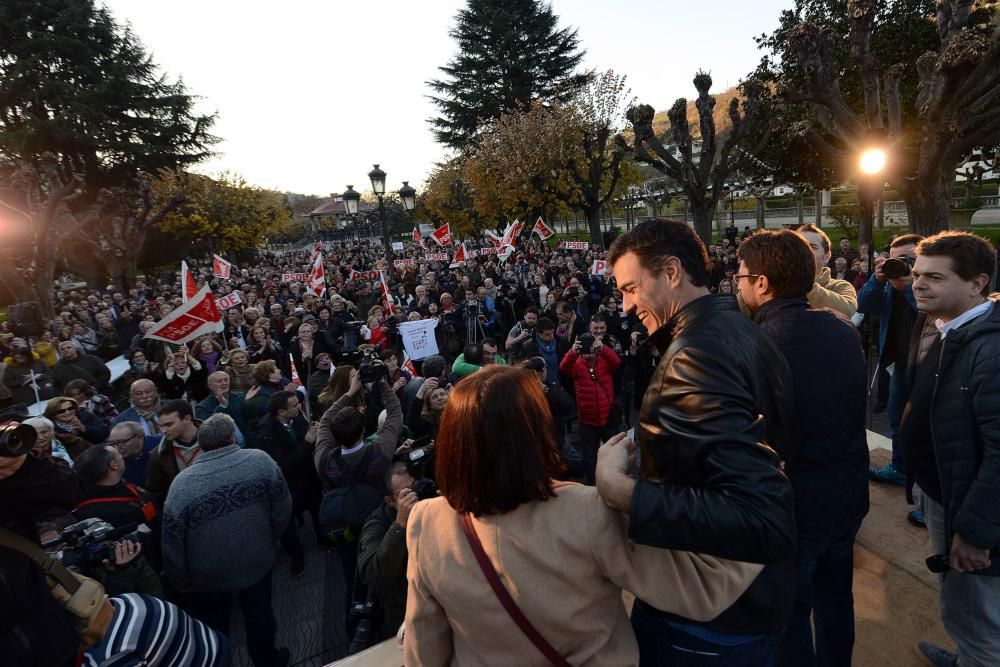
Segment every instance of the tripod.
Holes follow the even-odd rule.
[[[476,300],[466,302],[465,314],[467,325],[467,343],[474,343],[479,341],[486,337],[482,324],[482,320],[481,305],[477,298]]]

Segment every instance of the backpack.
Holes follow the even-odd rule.
[[[322,532],[332,542],[342,541],[350,543],[359,537],[361,528],[364,522],[383,502],[383,495],[382,491],[363,481],[369,470],[375,450],[374,446],[367,446],[362,458],[346,483],[342,480],[324,495],[320,509],[319,518]],[[351,468],[338,451],[333,457],[339,470],[346,472]]]

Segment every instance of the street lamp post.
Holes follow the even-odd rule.
[[[861,213],[859,232],[859,246],[868,243],[867,259],[869,275],[874,272],[875,242],[874,237],[875,206],[885,184],[885,172],[888,162],[888,155],[885,143],[885,129],[869,129],[866,134],[865,145],[860,155],[858,164],[861,175],[859,179],[859,201]]]
[[[345,205],[346,214],[352,218],[356,224],[356,219],[359,208],[360,194],[354,190],[352,185],[348,185],[347,188],[341,197]],[[355,224],[355,232],[360,240],[360,233]]]
[[[386,172],[380,169],[378,164],[374,164],[373,168],[368,174],[372,187],[373,191],[379,202],[379,212],[381,223],[384,242],[385,256],[387,262],[391,262],[392,254],[391,239],[389,234],[388,223],[385,213],[384,201],[386,177]]]

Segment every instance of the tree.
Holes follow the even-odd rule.
[[[886,179],[906,203],[910,225],[914,231],[928,236],[947,227],[956,169],[974,150],[994,146],[1000,139],[1000,32],[991,18],[993,9],[985,4],[974,7],[970,0],[904,1],[881,3],[874,0],[848,0],[845,17],[833,24],[806,20],[785,31],[771,46],[784,53],[779,79],[785,100],[807,105],[813,115],[810,123],[798,131],[831,163],[849,164],[856,162],[857,155],[883,133],[892,153]],[[843,43],[847,45],[852,73],[846,67]],[[878,39],[887,30],[890,36]]]
[[[426,181],[414,217],[437,226],[450,223],[453,237],[478,234],[484,227],[485,221],[474,207],[471,187],[464,174],[463,161],[459,156],[437,165]]]
[[[709,93],[713,81],[708,73],[698,72],[694,79],[694,85],[699,94],[695,102],[699,121],[697,135],[693,133],[687,118],[687,99],[679,98],[668,112],[671,140],[676,152],[667,149],[655,135],[652,126],[654,111],[650,105],[633,106],[626,114],[633,128],[634,140],[630,146],[620,134],[616,141],[623,150],[633,151],[637,161],[648,164],[675,181],[686,195],[693,215],[695,230],[706,245],[711,242],[712,222],[718,203],[725,193],[724,184],[731,175],[738,173],[749,160],[749,156],[757,153],[767,140],[766,133],[749,149],[750,128],[756,117],[761,88],[753,79],[741,85],[742,100],[736,96],[729,101],[728,114],[731,125],[720,146],[713,114],[716,99]],[[696,155],[694,150],[695,136],[700,136],[701,152]]]
[[[537,0],[468,0],[466,7],[458,12],[451,34],[458,44],[458,52],[447,65],[439,68],[446,77],[428,82],[434,94],[430,96],[441,115],[430,120],[438,141],[456,149],[462,148],[475,138],[482,127],[509,110],[527,111],[534,100],[567,101],[575,91],[586,83],[587,75],[575,72],[583,57],[576,30],[556,27],[558,20],[551,7]]]
[[[32,202],[28,210],[41,232],[26,251],[42,290],[50,289],[57,245],[70,231],[111,247],[117,244],[124,253],[123,261],[133,266],[157,210],[143,215],[145,182],[161,169],[176,169],[202,161],[217,140],[209,132],[215,117],[194,113],[194,98],[187,93],[182,82],[166,80],[131,31],[118,25],[106,8],[97,8],[91,0],[10,0],[0,5],[0,149],[7,170],[25,175],[17,183],[35,190],[5,193],[11,201]],[[8,282],[16,277],[0,268],[0,280]],[[57,201],[49,198],[67,189],[72,194]],[[110,218],[119,221],[114,225],[102,224]],[[46,212],[59,212],[49,220]]]
[[[191,238],[200,240],[196,247],[214,252],[239,253],[257,248],[264,237],[280,231],[291,219],[291,210],[282,194],[250,185],[241,176],[224,172],[216,179],[196,174],[165,173],[153,186],[161,199],[170,197],[173,192],[183,190],[187,193],[183,205],[164,216],[158,227],[178,239]]]

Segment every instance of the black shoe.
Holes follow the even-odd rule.
[[[287,667],[290,662],[290,651],[287,647],[283,647],[276,652],[275,659],[274,667]]]
[[[292,559],[291,572],[291,576],[294,580],[300,578],[304,575],[305,565],[304,557],[300,556]]]
[[[958,664],[958,655],[933,644],[919,640],[915,647],[915,652],[922,662],[930,667],[956,667]]]

